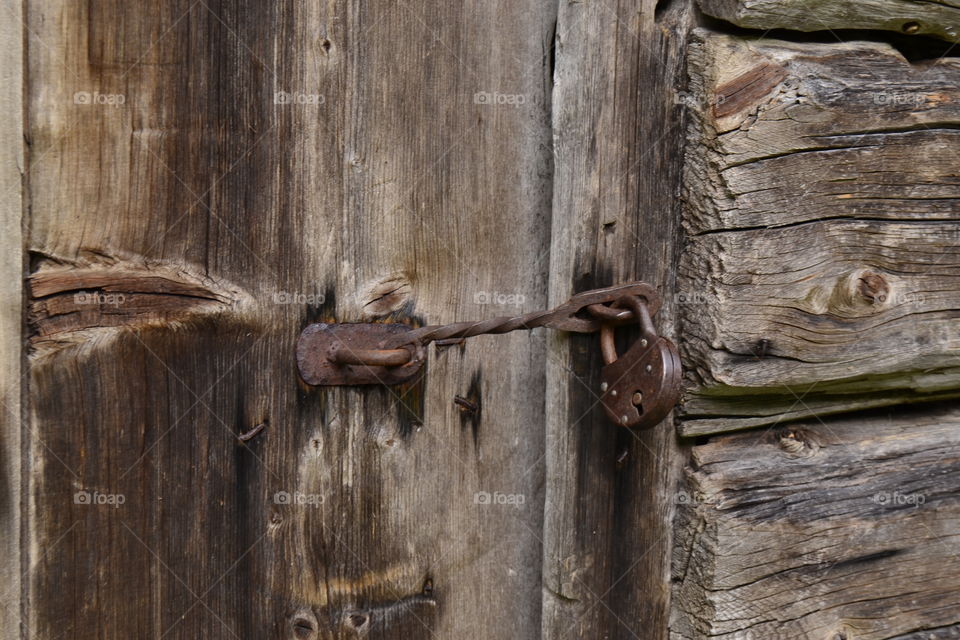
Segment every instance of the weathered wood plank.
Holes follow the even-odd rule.
[[[953,0],[930,0],[911,2],[892,0],[698,0],[703,11],[708,15],[723,19],[743,27],[759,29],[788,29],[808,32],[828,30],[855,29],[875,29],[893,31],[915,35],[927,35],[954,42],[960,41],[960,6]]]
[[[692,112],[684,195],[691,205],[686,211],[685,224],[693,234],[730,229],[779,226],[830,217],[885,219],[959,220],[960,179],[953,163],[943,161],[960,151],[960,58],[945,58],[921,65],[911,65],[891,46],[876,42],[802,43],[728,36],[699,29],[690,46],[690,85],[683,97]]]
[[[758,41],[699,32],[691,48],[691,84],[686,97],[693,113],[684,180],[684,220],[690,235],[681,263],[678,290],[684,357],[691,383],[683,405],[682,434],[702,434],[871,407],[960,395],[960,323],[960,265],[956,249],[960,244],[960,182],[953,159],[960,150],[955,123],[960,122],[960,63],[945,60],[917,69],[888,46],[874,43],[810,44]]]
[[[0,23],[0,83],[5,89],[0,95],[0,110],[5,115],[0,121],[0,146],[4,151],[0,165],[0,233],[4,246],[0,259],[0,342],[0,472],[0,570],[0,640],[20,639],[23,570],[20,543],[23,506],[21,484],[22,369],[22,305],[23,257],[22,216],[23,206],[22,173],[24,165],[23,108],[21,87],[23,83],[23,27],[22,4],[13,0],[4,0],[0,5],[5,17]]]
[[[52,1],[26,3],[28,25],[38,44],[30,48],[27,112],[34,153],[30,163],[32,310],[30,497],[35,506],[31,527],[28,638],[391,638],[534,637],[540,632],[543,403],[544,348],[537,336],[521,333],[431,352],[426,379],[405,389],[308,389],[297,378],[292,349],[299,330],[312,320],[442,322],[531,310],[545,305],[550,206],[549,49],[556,9],[548,2],[509,6],[495,3],[165,3]],[[479,415],[463,415],[451,401],[459,393],[481,404]],[[523,505],[483,503],[483,493],[522,496]],[[91,306],[73,294],[93,291]]]
[[[551,259],[551,300],[558,303],[577,291],[634,279],[643,279],[659,286],[669,302],[656,321],[661,330],[670,333],[673,268],[679,221],[676,198],[682,157],[678,152],[683,136],[679,107],[673,98],[683,68],[685,44],[691,18],[691,2],[676,2],[657,13],[656,1],[640,0],[611,6],[607,3],[562,2],[557,28],[557,54],[554,93],[555,186]],[[543,638],[665,638],[669,613],[668,557],[671,544],[672,496],[682,458],[669,423],[638,435],[610,425],[598,403],[600,360],[596,336],[565,336],[551,340],[548,361]]]
[[[676,608],[671,626],[673,638],[860,638],[865,639],[952,637],[960,620],[960,558],[956,552],[960,525],[960,410],[954,405],[812,422],[716,438],[694,449],[687,486],[677,497],[680,504],[674,570]]]

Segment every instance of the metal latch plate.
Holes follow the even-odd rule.
[[[402,324],[341,323],[337,324],[318,323],[310,325],[301,333],[296,349],[296,357],[301,376],[307,384],[321,386],[378,384],[389,385],[397,384],[410,380],[419,372],[425,360],[425,348],[419,344],[408,345],[412,356],[408,362],[399,366],[382,366],[367,364],[338,363],[333,357],[336,352],[347,354],[363,352],[374,349],[383,349],[399,335],[412,330],[409,326]]]

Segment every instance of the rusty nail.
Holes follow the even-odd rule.
[[[619,454],[616,459],[616,463],[619,467],[625,462],[629,455],[629,450],[623,449]]]
[[[238,440],[242,442],[247,442],[256,437],[267,425],[266,421],[257,425],[248,431],[244,433],[238,435]]]
[[[480,410],[478,404],[466,398],[456,394],[454,398],[454,403],[463,411],[475,414]]]

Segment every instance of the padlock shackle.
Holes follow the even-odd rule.
[[[634,318],[638,319],[643,335],[648,338],[657,335],[645,301],[639,296],[626,295],[620,298],[610,306],[614,308],[628,307],[634,312]],[[614,325],[610,323],[604,323],[601,328],[600,335],[601,352],[604,363],[608,365],[616,361],[618,356],[614,339]]]

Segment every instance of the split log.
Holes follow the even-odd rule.
[[[700,31],[691,48],[690,89],[683,97],[694,113],[687,148],[684,221],[690,237],[683,256],[678,290],[684,357],[691,383],[684,404],[683,434],[702,434],[883,405],[956,396],[960,391],[960,254],[960,182],[953,159],[960,153],[960,61],[945,59],[917,68],[886,44],[858,42],[829,45],[750,40]]]
[[[894,0],[698,0],[704,13],[743,27],[759,29],[789,29],[807,32],[848,29],[874,29],[900,32],[906,34],[931,36],[954,42],[960,41],[960,6],[953,0],[902,1]]]
[[[706,445],[694,447],[687,487],[676,496],[680,505],[674,563],[675,607],[671,627],[673,640],[709,638],[734,640],[769,638],[954,639],[960,626],[960,481],[960,408],[937,406],[894,413],[811,422],[714,438]]]

